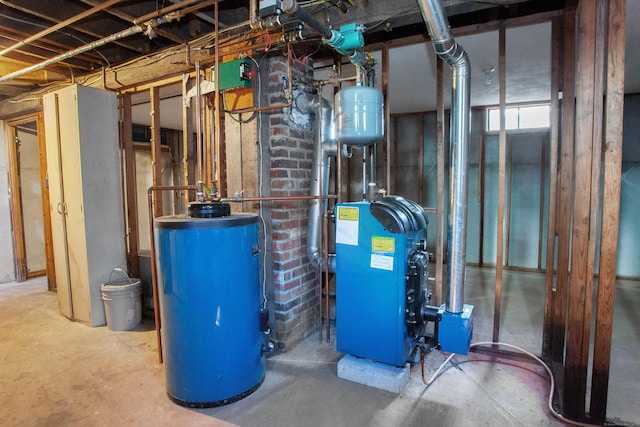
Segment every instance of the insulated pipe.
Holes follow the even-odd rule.
[[[451,66],[453,83],[450,129],[450,160],[449,189],[450,199],[448,217],[448,247],[447,292],[446,311],[453,313],[463,312],[466,253],[467,180],[467,156],[470,128],[470,62],[465,51],[456,41],[451,33],[447,17],[439,0],[417,0],[427,27],[436,54]]]
[[[328,269],[319,246],[319,224],[321,213],[327,210],[327,200],[320,197],[328,194],[330,171],[330,157],[337,156],[337,143],[335,137],[335,127],[333,109],[326,99],[309,95],[305,104],[296,106],[302,111],[310,113],[316,113],[317,121],[317,129],[313,152],[311,186],[310,190],[311,196],[316,198],[311,200],[308,215],[307,240],[307,253],[312,266],[328,270],[328,272],[335,272],[335,256],[329,255]]]
[[[332,31],[327,27],[323,25],[308,12],[299,6],[298,2],[295,0],[283,0],[281,4],[282,10],[288,14],[293,15],[319,34],[326,39],[331,39],[333,35]]]

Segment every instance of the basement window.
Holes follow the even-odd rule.
[[[534,129],[549,128],[550,124],[550,106],[547,104],[540,104],[527,106],[509,107],[505,108],[505,129],[509,130]],[[487,108],[487,130],[491,132],[500,130],[500,108]]]

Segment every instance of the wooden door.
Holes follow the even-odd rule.
[[[55,283],[52,253],[50,245],[51,233],[48,203],[48,190],[46,184],[46,155],[41,115],[36,114],[7,122],[8,149],[10,197],[16,280],[20,282],[37,276],[50,275],[49,288],[55,290]]]
[[[60,105],[58,94],[50,94],[43,97],[45,125],[48,179],[49,185],[49,208],[51,219],[53,256],[55,267],[59,307],[62,314],[71,319],[75,319],[72,301],[73,297],[70,283],[67,250],[65,203],[63,187],[61,142]]]

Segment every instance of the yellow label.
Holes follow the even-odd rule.
[[[359,213],[359,209],[356,207],[339,207],[338,214],[338,219],[341,220],[354,221],[358,221]]]
[[[373,252],[378,252],[395,253],[395,239],[387,237],[372,237],[372,248]]]

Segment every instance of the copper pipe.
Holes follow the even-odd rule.
[[[330,309],[329,286],[329,268],[326,268],[324,274],[325,272],[325,307],[326,329],[326,342],[330,343],[331,338],[330,327]],[[329,260],[328,225],[328,219],[329,211],[327,210],[324,214],[324,248],[325,266],[329,266]]]
[[[187,185],[185,186],[155,186],[149,187],[148,192],[149,227],[150,233],[150,250],[151,266],[152,284],[154,307],[154,316],[157,339],[158,353],[158,360],[160,364],[163,363],[161,331],[160,311],[157,280],[157,270],[155,256],[155,243],[153,221],[154,221],[153,204],[153,193],[157,191],[178,190],[197,190],[197,187],[193,185]]]
[[[155,28],[154,31],[157,35],[170,40],[174,42],[182,45],[185,41],[181,38],[168,31],[162,30],[158,28]],[[132,22],[137,18],[121,12],[117,10],[104,10],[104,12],[116,17],[122,20],[128,22]],[[93,6],[97,6],[101,4],[101,3],[95,0],[79,0],[84,3]]]
[[[189,14],[211,5],[215,3],[215,1],[213,0],[209,0],[197,5],[192,6],[181,10],[177,13],[181,16],[185,16]]]
[[[231,202],[238,203],[258,201],[276,201],[299,200],[315,200],[320,199],[324,200],[333,199],[337,199],[337,195],[326,195],[322,196],[274,196],[252,197],[241,197],[221,198],[217,200],[224,202]]]
[[[216,185],[222,185],[221,180],[221,162],[222,158],[221,151],[222,136],[221,129],[221,119],[220,96],[220,92],[216,90],[214,102],[214,126],[215,130],[214,135],[214,152],[211,171],[210,184],[213,189],[213,182],[216,181]],[[219,82],[219,64],[220,60],[219,41],[219,2],[215,0],[214,16],[214,35],[215,33],[214,48],[215,57],[214,66],[214,74],[213,79],[215,83]],[[219,187],[218,191],[222,191],[223,189]]]
[[[271,110],[291,107],[293,102],[292,91],[293,90],[292,83],[292,74],[291,51],[290,47],[287,51],[288,67],[288,71],[287,75],[288,81],[288,92],[290,98],[288,102],[283,104],[273,105],[261,107],[253,107],[237,110],[225,111],[228,113],[233,114],[237,114],[255,112]]]
[[[133,23],[137,25],[141,24],[148,20],[159,17],[166,14],[174,11],[183,7],[195,3],[201,0],[185,0],[179,3],[173,4],[162,9],[147,14],[137,18],[133,20]],[[211,2],[206,2],[204,5]]]

